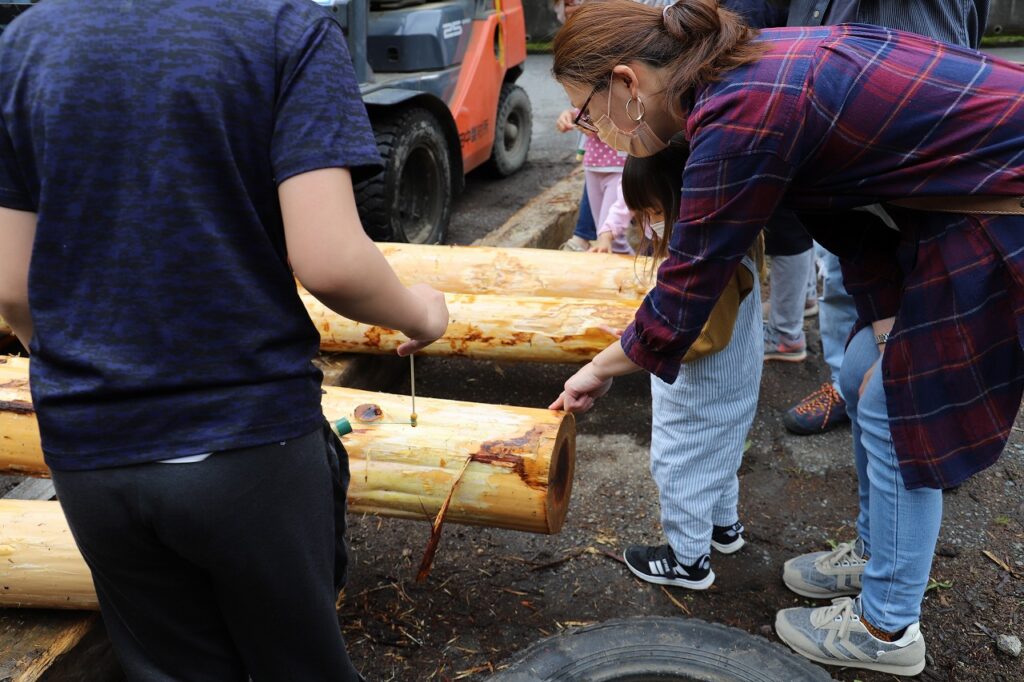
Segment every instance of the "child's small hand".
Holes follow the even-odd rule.
[[[596,399],[605,395],[609,390],[612,384],[612,378],[599,377],[592,361],[586,365],[566,381],[564,389],[557,399],[548,408],[554,410],[563,410],[569,412],[586,412],[593,406]]]
[[[558,131],[564,133],[573,130],[575,126],[573,122],[577,112],[573,109],[568,109],[561,112],[556,121],[556,127]]]
[[[611,253],[612,249],[613,236],[611,232],[604,232],[599,234],[596,240],[592,245],[589,251],[593,253]]]

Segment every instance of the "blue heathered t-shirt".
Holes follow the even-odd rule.
[[[0,36],[0,205],[39,214],[30,270],[29,295],[35,330],[31,346],[31,383],[47,464],[57,470],[95,469],[257,445],[307,434],[321,425],[320,374],[311,364],[320,340],[300,301],[287,261],[277,185],[293,175],[325,167],[349,167],[357,174],[381,163],[341,31],[323,10],[308,0],[247,0],[238,3],[197,0],[120,0],[116,2],[47,0],[18,17]]]

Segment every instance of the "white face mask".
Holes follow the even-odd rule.
[[[624,131],[617,126],[610,117],[611,100],[611,86],[609,84],[608,111],[595,121],[594,125],[598,130],[598,136],[605,144],[618,151],[640,158],[652,156],[668,147],[668,143],[657,136],[644,119],[645,109],[641,97],[631,98],[626,105],[626,114],[638,124],[632,131]],[[630,113],[630,105],[635,101],[638,112],[635,118]]]

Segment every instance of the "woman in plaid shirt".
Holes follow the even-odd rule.
[[[925,647],[917,622],[941,520],[941,488],[956,485],[999,458],[1020,405],[1024,378],[1024,68],[920,36],[864,25],[752,30],[712,0],[682,0],[662,11],[625,0],[610,0],[581,7],[555,39],[554,73],[581,112],[579,124],[594,129],[612,146],[642,157],[657,151],[680,130],[691,143],[691,156],[682,177],[682,203],[669,254],[654,288],[621,339],[569,379],[554,406],[583,411],[609,389],[612,377],[643,368],[672,383],[682,359],[747,249],[779,205],[814,214],[905,200],[932,199],[928,209],[876,205],[889,227],[850,225],[825,217],[807,226],[816,240],[841,258],[846,285],[857,304],[859,323],[843,364],[844,393],[849,393],[859,475],[869,481],[862,488],[864,556],[870,556],[861,580],[808,593],[814,596],[859,595],[820,609],[789,609],[778,613],[776,632],[799,653],[820,662],[914,675],[924,667]],[[805,583],[819,586],[831,578],[812,562]]]

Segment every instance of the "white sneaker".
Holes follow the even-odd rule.
[[[911,624],[899,639],[893,642],[886,642],[871,635],[862,622],[859,601],[846,597],[833,600],[833,605],[819,608],[792,608],[778,611],[774,628],[779,638],[797,653],[812,661],[823,664],[872,670],[898,675],[915,676],[924,669],[926,661],[926,645],[918,623]]]

